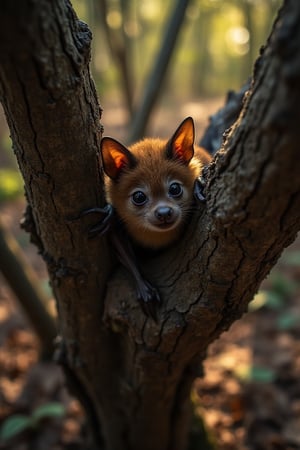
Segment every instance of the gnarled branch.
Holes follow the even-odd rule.
[[[285,246],[291,242],[299,228],[300,215],[300,161],[298,157],[300,88],[300,3],[296,0],[287,0],[264,52],[256,65],[253,82],[241,115],[222,148],[205,174],[207,203],[194,214],[182,239],[168,251],[142,262],[142,268],[147,276],[160,290],[163,300],[157,323],[144,315],[136,300],[131,281],[125,271],[116,270],[107,284],[113,261],[105,240],[88,241],[82,221],[73,219],[84,209],[103,204],[102,181],[96,158],[100,138],[99,109],[88,69],[90,35],[87,27],[76,18],[67,0],[16,1],[2,0],[0,8],[3,25],[0,31],[0,93],[10,127],[16,155],[24,178],[28,201],[32,210],[32,235],[48,265],[51,281],[58,303],[60,330],[63,342],[60,358],[87,406],[100,445],[107,449],[182,450],[186,445],[189,423],[189,390],[208,345],[246,310],[249,301]]]

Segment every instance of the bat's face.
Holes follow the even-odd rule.
[[[202,167],[201,162],[194,157],[194,126],[191,117],[182,122],[169,141],[148,138],[140,141],[128,148],[111,138],[103,138],[101,145],[103,165],[106,176],[106,193],[107,201],[113,205],[132,238],[144,247],[157,248],[168,245],[177,238],[191,209],[193,198],[194,181],[198,176]]]

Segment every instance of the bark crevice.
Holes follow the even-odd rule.
[[[94,217],[71,220],[88,207],[104,206],[103,174],[97,157],[102,129],[100,122],[101,111],[88,67],[91,35],[87,27],[76,18],[69,2],[64,0],[21,2],[18,9],[8,0],[2,0],[3,26],[0,30],[0,94],[10,127],[15,151],[24,180],[29,204],[25,225],[48,265],[51,282],[59,306],[59,324],[63,348],[61,363],[90,415],[99,448],[110,450],[182,450],[187,448],[189,389],[209,344],[242,315],[254,294],[285,246],[292,241],[300,225],[300,165],[299,154],[300,128],[298,122],[300,102],[300,26],[300,3],[296,0],[287,0],[265,49],[255,67],[254,78],[239,118],[226,137],[222,148],[204,174],[207,202],[195,210],[182,238],[171,248],[141,263],[142,272],[159,288],[164,304],[158,309],[158,321],[145,317],[137,301],[132,281],[124,270],[119,267],[105,237],[89,241],[86,231]]]

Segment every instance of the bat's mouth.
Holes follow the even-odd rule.
[[[161,232],[172,230],[178,226],[178,220],[174,220],[173,222],[167,222],[151,223],[151,228],[153,229],[154,227],[156,231]]]
[[[165,223],[160,223],[156,225],[159,229],[169,229],[174,227],[176,222],[171,223],[167,223],[167,222]]]

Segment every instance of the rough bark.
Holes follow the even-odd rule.
[[[110,268],[110,258],[104,240],[88,241],[86,230],[88,220],[73,220],[82,210],[96,205],[103,205],[104,199],[101,189],[101,174],[97,160],[97,153],[101,136],[100,111],[94,86],[90,77],[88,65],[90,54],[91,34],[86,25],[77,19],[68,1],[5,1],[1,3],[0,86],[2,102],[10,128],[13,146],[25,183],[25,189],[29,207],[26,215],[25,226],[30,232],[48,266],[51,283],[57,302],[59,313],[59,331],[63,339],[64,351],[60,358],[73,377],[73,385],[79,388],[81,375],[88,381],[88,393],[82,398],[89,407],[93,422],[99,421],[99,403],[92,404],[89,397],[99,400],[99,391],[104,397],[100,373],[109,378],[109,364],[107,355],[100,356],[103,352],[113,356],[117,354],[108,341],[110,332],[101,323],[105,285]]]
[[[240,117],[228,135],[226,142],[205,174],[207,203],[194,214],[183,238],[169,250],[141,263],[144,272],[159,289],[163,299],[157,322],[145,317],[136,301],[132,283],[123,270],[115,268],[108,280],[113,264],[105,239],[88,242],[84,230],[89,219],[75,221],[69,220],[87,207],[103,205],[102,183],[96,157],[99,146],[99,110],[93,85],[88,74],[90,35],[86,27],[76,19],[68,2],[62,0],[16,1],[2,0],[0,7],[3,26],[0,31],[1,95],[11,131],[14,147],[24,179],[31,213],[28,222],[32,235],[49,266],[50,278],[58,302],[59,322],[64,351],[60,358],[86,404],[94,430],[98,433],[98,448],[109,450],[182,450],[186,448],[189,425],[189,390],[209,344],[245,312],[248,303],[284,248],[293,240],[300,226],[300,160],[299,156],[300,70],[300,3],[296,0],[287,0],[267,45],[256,65],[253,82]]]

